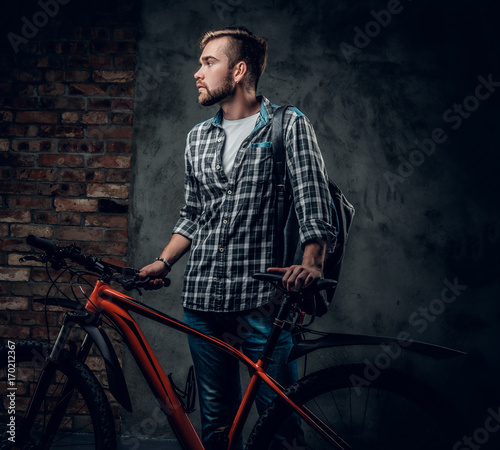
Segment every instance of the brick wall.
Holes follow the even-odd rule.
[[[127,253],[128,201],[130,191],[134,84],[136,61],[137,15],[135,1],[105,2],[89,1],[48,0],[15,7],[3,17],[0,62],[0,338],[43,338],[47,336],[43,307],[32,303],[33,297],[46,295],[49,282],[45,269],[38,263],[19,263],[19,258],[31,251],[24,239],[30,234],[52,239],[62,245],[76,242],[84,252],[96,254],[115,264],[125,265]],[[56,334],[61,313],[54,312],[49,316],[50,334]]]

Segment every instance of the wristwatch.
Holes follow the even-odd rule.
[[[162,261],[167,269],[169,270],[169,273],[172,269],[172,267],[171,265],[167,260],[163,258],[158,257],[154,260],[157,261]]]

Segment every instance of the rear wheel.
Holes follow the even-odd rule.
[[[295,402],[305,406],[350,446],[337,447],[327,441],[302,420],[305,442],[300,434],[283,431],[283,424],[294,411],[279,398],[274,401],[258,421],[251,435],[247,446],[247,450],[280,449],[316,449],[351,448],[357,450],[423,450],[440,450],[451,447],[463,433],[462,425],[455,412],[440,396],[414,378],[390,368],[383,370],[377,378],[363,387],[359,387],[359,380],[363,379],[364,364],[356,364],[329,368],[309,375],[291,386],[285,393]],[[279,443],[275,438],[276,434],[289,437]]]
[[[116,448],[116,437],[110,405],[101,386],[90,369],[68,352],[63,351],[55,372],[51,378],[49,386],[38,409],[33,426],[28,429],[23,424],[23,417],[42,371],[44,361],[49,353],[50,347],[46,341],[25,340],[14,342],[15,346],[11,349],[7,346],[0,347],[0,391],[3,399],[0,409],[1,415],[9,419],[0,423],[1,449],[18,449],[72,448],[84,446],[89,448],[104,449]],[[56,421],[57,429],[52,438],[47,437],[53,434],[48,431],[54,422],[50,420],[57,404],[61,402],[64,385],[66,389],[68,403],[61,415],[61,419]]]

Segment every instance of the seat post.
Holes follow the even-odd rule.
[[[263,353],[260,358],[262,360],[266,363],[266,367],[272,360],[272,355],[273,353],[284,326],[288,321],[290,313],[293,303],[293,301],[288,293],[284,293],[283,300],[278,313],[274,320],[272,329],[265,346]]]

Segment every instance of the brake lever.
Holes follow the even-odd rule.
[[[43,256],[38,256],[30,255],[19,258],[19,262],[22,263],[26,262],[27,261],[31,261],[42,262],[42,263],[47,261],[47,259],[46,254],[43,254]]]

